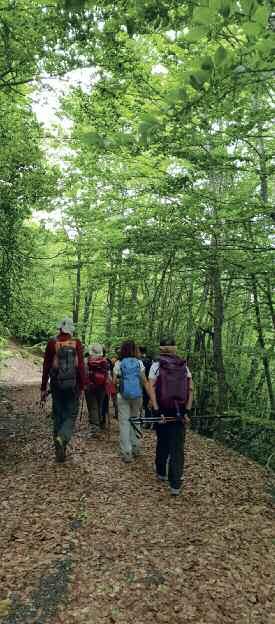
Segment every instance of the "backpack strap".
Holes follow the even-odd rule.
[[[63,347],[69,347],[77,349],[76,348],[76,341],[74,340],[68,340],[64,341],[56,340],[55,343],[55,350],[57,353],[59,349]]]

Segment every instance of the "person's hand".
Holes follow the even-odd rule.
[[[47,398],[47,390],[42,390],[41,393],[41,404],[45,403]]]
[[[190,414],[190,410],[189,409],[185,409],[184,418],[185,424],[188,426],[191,422]]]
[[[157,409],[153,409],[153,413],[154,417],[159,419],[159,423],[162,424],[164,424],[166,421],[166,419],[164,415],[162,414],[160,409],[158,407]]]

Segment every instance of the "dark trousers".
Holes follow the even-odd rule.
[[[102,409],[103,403],[106,393],[105,388],[101,387],[93,389],[89,387],[85,390],[85,396],[87,405],[89,420],[91,427],[92,432],[97,433],[95,432],[99,431],[102,417]]]
[[[54,440],[57,436],[61,436],[65,444],[68,444],[73,434],[74,427],[79,408],[79,394],[77,390],[72,389],[62,390],[53,385],[51,386],[52,398],[53,428]]]
[[[184,462],[185,425],[180,422],[176,423],[158,424],[156,426],[157,441],[156,452],[156,472],[161,476],[166,476],[167,462],[168,460],[168,479],[172,488],[179,489],[181,485],[181,478],[183,474]]]
[[[109,395],[106,393],[103,400],[102,407],[101,417],[100,424],[101,429],[105,429],[106,423],[106,417],[108,413],[109,409]]]

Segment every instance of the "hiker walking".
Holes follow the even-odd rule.
[[[103,345],[103,355],[106,359],[108,371],[108,377],[105,390],[105,395],[103,400],[101,416],[100,421],[100,426],[101,430],[105,430],[106,426],[106,420],[109,413],[110,399],[112,395],[113,386],[112,379],[112,368],[113,368],[111,360],[107,355],[105,347]]]
[[[100,344],[93,344],[89,349],[89,353],[86,364],[86,371],[87,369],[86,380],[85,395],[88,411],[91,435],[95,436],[99,433],[101,428],[103,428],[102,419],[103,406],[107,391],[107,386],[110,375],[109,370],[109,365],[106,358],[103,354],[103,346]]]
[[[142,362],[138,357],[138,350],[134,341],[130,340],[123,343],[120,350],[119,360],[115,363],[113,373],[113,380],[118,389],[117,399],[119,428],[120,434],[120,450],[123,461],[127,463],[132,461],[133,456],[138,456],[141,452],[140,441],[135,430],[131,425],[130,418],[137,418],[142,407],[143,387],[149,391],[149,385],[146,379],[145,372],[145,368]]]
[[[148,380],[149,376],[150,369],[153,361],[151,357],[147,353],[147,349],[143,346],[139,346],[140,357],[144,366],[146,379]],[[145,419],[150,419],[152,415],[151,411],[150,402],[150,398],[147,391],[143,387],[143,405],[144,415]],[[144,427],[145,429],[149,428],[150,430],[151,426],[145,422]]]
[[[72,436],[75,422],[78,414],[80,396],[84,389],[85,378],[83,354],[82,344],[78,339],[72,338],[74,331],[74,326],[73,321],[69,318],[65,317],[58,325],[59,334],[48,342],[45,353],[44,358],[41,389],[41,402],[45,402],[47,395],[47,386],[49,378],[52,397],[53,427],[53,436],[57,462],[64,462],[66,455],[66,448]]]
[[[112,379],[110,397],[111,395],[114,411],[114,417],[117,421],[118,419],[118,411],[117,398],[116,387],[113,379],[114,373],[114,368],[115,364],[118,360],[118,357],[114,356],[112,356],[110,360],[110,364],[111,378]]]
[[[160,340],[160,358],[152,364],[149,374],[149,381],[154,411],[154,415],[160,417],[160,422],[156,424],[157,443],[156,448],[156,468],[157,478],[162,481],[166,480],[167,461],[168,463],[168,478],[172,495],[179,495],[183,478],[185,430],[189,412],[192,406],[192,377],[185,360],[176,355],[175,339],[169,338]]]

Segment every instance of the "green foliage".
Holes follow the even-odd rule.
[[[225,431],[242,445],[246,435],[256,427],[258,437],[249,445],[256,458],[266,447],[257,418],[264,424],[274,413],[274,323],[272,237],[274,183],[273,178],[274,133],[272,108],[274,37],[270,30],[268,6],[253,0],[212,0],[192,6],[186,2],[124,2],[65,0],[47,8],[36,31],[40,3],[22,4],[25,16],[30,16],[25,42],[29,57],[25,63],[16,25],[11,28],[13,74],[5,81],[0,129],[4,142],[1,168],[2,214],[0,296],[1,318],[14,333],[35,342],[55,332],[55,323],[64,313],[73,315],[80,335],[87,344],[93,339],[105,342],[111,353],[122,340],[130,336],[156,350],[161,333],[175,333],[181,353],[189,353],[196,386],[196,410],[199,415],[235,413],[242,415],[240,437],[232,422]],[[77,87],[63,102],[63,109],[74,125],[67,138],[69,147],[61,172],[45,161],[40,144],[44,136],[28,109],[29,91],[11,97],[8,87],[14,80],[25,81],[43,67],[55,74],[86,61],[98,67],[98,78],[89,94]],[[53,232],[32,223],[31,211],[42,206],[62,208],[62,223]],[[7,62],[7,48],[2,48],[3,72]],[[217,435],[208,421],[205,432]],[[64,45],[63,61],[58,52],[59,45]]]

